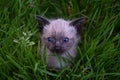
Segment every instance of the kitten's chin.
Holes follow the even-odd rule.
[[[50,50],[52,54],[53,53],[54,53],[58,55],[62,55],[65,51],[66,50]]]

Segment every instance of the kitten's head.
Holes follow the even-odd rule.
[[[37,19],[39,24],[39,28],[41,35],[42,42],[44,43],[47,48],[48,49],[52,52],[54,53],[54,52],[58,54],[62,54],[62,53],[67,51],[77,44],[79,38],[82,31],[82,29],[86,21],[86,18],[80,18],[72,21],[68,21],[61,19],[52,20],[48,20],[42,17],[38,16],[36,16]]]

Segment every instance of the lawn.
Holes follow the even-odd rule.
[[[120,23],[120,1],[118,0],[47,0],[0,0],[0,80],[120,80]],[[75,64],[73,68],[67,67],[61,70],[62,71],[54,70],[53,70],[46,68],[45,62],[40,59],[40,50],[41,46],[40,39],[40,33],[39,33],[37,20],[35,19],[35,15],[40,15],[46,17],[50,19],[62,18],[67,19],[75,19],[84,16],[88,18],[87,22],[84,28],[83,32],[81,36],[81,41],[80,41],[77,49],[78,53],[74,64]]]

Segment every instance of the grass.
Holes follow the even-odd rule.
[[[0,5],[0,80],[22,80],[20,79],[29,80],[51,80],[55,79],[56,80],[89,80],[119,80],[120,78],[120,28],[119,24],[120,18],[120,2],[116,0],[58,0],[48,0],[50,1],[44,0],[1,0]],[[72,69],[68,67],[66,68],[61,71],[53,71],[46,68],[46,66],[43,61],[40,60],[40,50],[39,50],[41,45],[39,39],[40,41],[39,32],[37,26],[38,25],[36,19],[35,20],[35,15],[39,15],[44,16],[48,18],[57,18],[74,19],[79,17],[84,16],[88,17],[88,20],[83,32],[81,36],[82,37],[81,41],[78,46],[78,56],[77,56],[75,65]]]

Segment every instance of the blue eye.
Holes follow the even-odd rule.
[[[48,37],[48,42],[54,43],[55,42],[55,38],[51,37]]]
[[[66,42],[64,43],[69,42],[69,38],[66,37],[63,39],[63,42]]]

